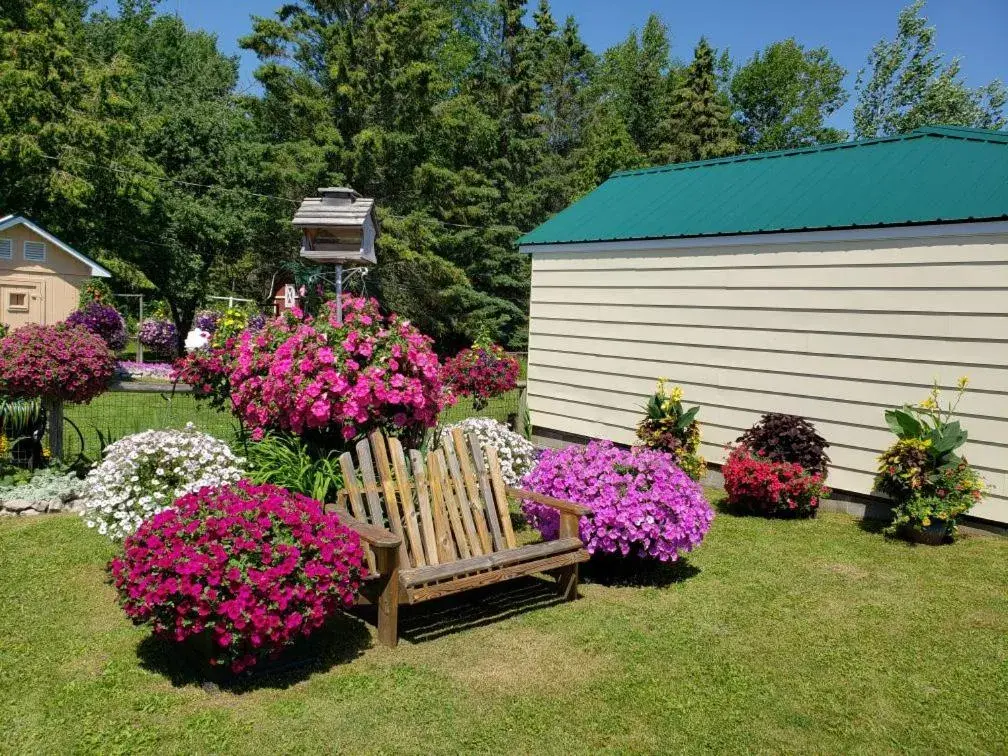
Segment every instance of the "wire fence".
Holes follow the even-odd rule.
[[[100,460],[104,447],[128,435],[151,429],[180,429],[191,423],[198,429],[232,443],[239,441],[241,428],[232,414],[213,409],[206,401],[197,400],[188,387],[161,383],[135,381],[114,384],[110,390],[85,405],[67,404],[64,412],[63,459],[70,464],[83,457],[91,461]],[[518,429],[523,421],[522,395],[525,390],[525,382],[521,381],[518,388],[491,400],[480,411],[474,408],[471,400],[463,398],[442,413],[440,423],[445,426],[473,416],[489,417]]]

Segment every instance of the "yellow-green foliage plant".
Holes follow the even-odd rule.
[[[696,406],[687,409],[682,405],[683,391],[679,386],[669,387],[669,378],[659,378],[655,392],[645,405],[645,418],[638,424],[637,435],[645,447],[666,451],[674,456],[679,467],[691,478],[698,481],[705,477],[707,469],[706,461],[699,453],[701,430],[697,417],[700,407]]]
[[[905,535],[915,539],[939,543],[954,535],[958,517],[967,512],[983,497],[985,486],[983,480],[962,456],[955,452],[966,443],[968,435],[954,415],[968,385],[968,377],[959,378],[955,397],[943,406],[937,380],[929,394],[921,403],[890,410],[885,413],[886,422],[899,439],[880,456],[874,489],[893,498],[893,521],[887,529],[889,535]]]

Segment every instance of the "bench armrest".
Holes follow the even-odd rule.
[[[337,508],[333,511],[338,515],[341,522],[348,527],[356,532],[364,542],[373,548],[384,549],[397,548],[402,542],[402,537],[388,530],[362,521],[354,517],[345,509]]]
[[[543,505],[551,507],[562,513],[567,514],[575,515],[579,517],[592,514],[592,510],[582,505],[548,496],[524,489],[510,487],[506,487],[506,492],[511,495],[517,498],[531,500]]]

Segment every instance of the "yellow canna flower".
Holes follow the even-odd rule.
[[[968,376],[964,375],[959,378],[958,383],[958,388],[962,390],[966,388],[969,384],[969,380]]]
[[[680,401],[683,395],[683,391],[680,386],[675,386],[672,391],[671,395],[671,399],[673,402]]]

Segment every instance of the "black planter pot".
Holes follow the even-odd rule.
[[[927,526],[916,523],[904,525],[901,530],[903,537],[910,542],[927,545],[939,545],[951,540],[953,523],[945,520],[934,520]]]

